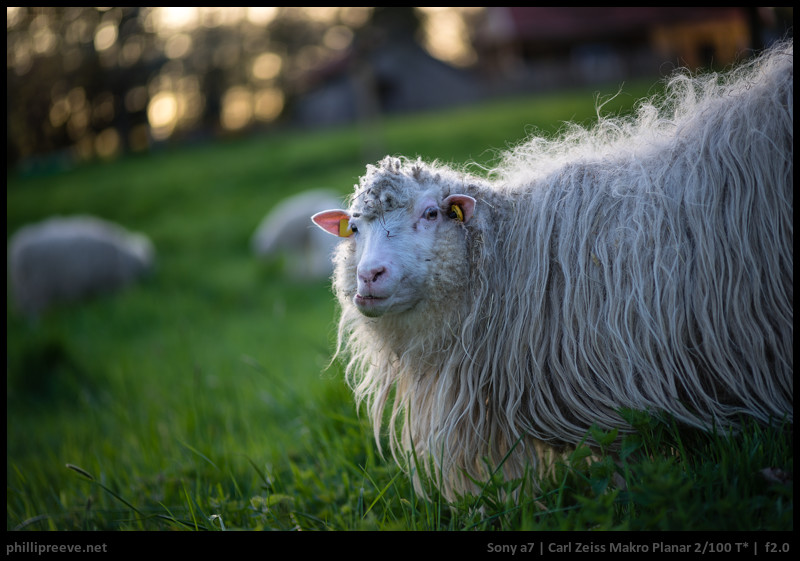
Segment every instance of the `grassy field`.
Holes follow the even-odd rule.
[[[337,364],[328,367],[336,312],[329,287],[323,282],[298,283],[284,278],[277,263],[260,263],[249,254],[248,240],[263,215],[284,196],[323,186],[348,193],[366,164],[387,152],[462,163],[491,161],[497,150],[522,140],[532,127],[551,134],[566,120],[589,121],[595,113],[593,91],[576,91],[379,122],[368,131],[358,128],[318,132],[296,132],[173,149],[65,170],[8,177],[7,235],[24,224],[54,214],[92,213],[150,235],[158,251],[158,270],[149,280],[116,295],[58,307],[32,322],[7,311],[7,530],[681,530],[790,530],[793,526],[792,480],[793,456],[791,432],[752,427],[736,439],[687,433],[665,421],[631,413],[642,433],[625,438],[621,466],[607,460],[587,468],[582,449],[536,497],[515,504],[507,500],[503,482],[489,480],[483,493],[448,507],[432,489],[428,498],[418,496],[395,464],[379,456],[369,425],[358,415]],[[605,108],[611,112],[628,106],[648,88],[632,86]]]

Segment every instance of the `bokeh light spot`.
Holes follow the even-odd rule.
[[[245,87],[238,86],[229,89],[224,95],[222,103],[221,123],[224,128],[231,131],[240,129],[248,125],[253,115],[253,105],[251,92]]]
[[[171,92],[160,92],[153,97],[148,106],[147,113],[153,137],[158,140],[162,140],[170,136],[174,128],[177,121],[178,111],[178,105],[175,95]]]
[[[95,150],[98,156],[108,159],[115,157],[121,151],[121,142],[119,134],[114,128],[109,127],[100,132],[95,139]]]
[[[171,36],[167,41],[164,48],[165,53],[168,58],[175,59],[183,58],[185,56],[191,51],[192,45],[192,40],[189,34],[180,33]]]
[[[99,26],[94,36],[94,46],[97,51],[104,51],[113,46],[117,39],[118,33],[116,24],[112,22],[107,22]]]
[[[254,97],[254,113],[256,118],[261,121],[270,122],[277,118],[281,113],[284,107],[284,95],[281,90],[274,88],[265,88],[257,92]]]
[[[282,65],[282,60],[280,56],[274,53],[263,53],[254,60],[252,67],[252,74],[255,79],[260,80],[269,80],[275,78],[280,72]]]

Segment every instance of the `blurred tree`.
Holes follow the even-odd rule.
[[[22,162],[51,165],[148,148],[154,141],[209,135],[239,130],[274,119],[280,114],[287,82],[306,72],[338,48],[327,32],[336,27],[340,37],[348,37],[348,29],[362,25],[369,18],[369,8],[176,8],[11,7],[7,9],[7,167]],[[232,105],[232,119],[223,122],[227,102]],[[257,57],[263,57],[259,72],[253,71]]]
[[[15,8],[20,11],[8,23],[7,107],[8,163],[12,164],[20,159],[53,152],[63,157],[67,150],[84,157],[96,154],[112,155],[129,147],[130,132],[135,124],[143,124],[145,117],[142,111],[128,111],[125,106],[126,95],[133,86],[145,84],[156,60],[149,62],[142,54],[145,49],[147,37],[141,27],[138,8],[115,8],[104,11],[93,7]],[[131,41],[141,44],[134,49],[130,48]]]

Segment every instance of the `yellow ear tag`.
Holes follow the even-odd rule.
[[[339,223],[339,237],[347,237],[351,236],[353,232],[349,225],[349,218],[342,218]]]
[[[450,206],[451,213],[455,215],[453,218],[459,221],[464,221],[463,212],[461,208],[458,205],[454,204]]]

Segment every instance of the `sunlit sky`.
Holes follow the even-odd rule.
[[[183,63],[195,50],[193,30],[223,26],[243,26],[255,34],[280,16],[311,21],[326,27],[318,44],[305,46],[291,62],[298,71],[308,70],[351,45],[355,30],[368,21],[373,8],[307,7],[286,8],[268,7],[156,7],[141,9],[139,16],[144,30],[155,35],[159,48],[169,61],[145,84],[132,84],[123,101],[127,111],[147,110],[147,129],[135,128],[127,141],[134,148],[145,148],[150,139],[161,140],[171,137],[176,130],[193,126],[202,113],[205,101],[200,78],[186,73]],[[80,45],[91,41],[104,66],[132,67],[145,55],[146,45],[141,35],[120,38],[121,11],[117,8],[96,8],[90,19],[83,8],[64,8],[56,22],[52,9],[41,8],[29,22],[26,35],[20,40],[9,40],[7,67],[21,77],[29,72],[35,57],[61,55],[66,69],[80,64]],[[230,86],[221,97],[220,126],[234,132],[257,122],[269,123],[280,115],[286,102],[279,78],[286,70],[285,53],[264,50],[250,53],[245,61],[227,52],[214,52],[215,64],[245,64],[247,81]],[[114,116],[113,98],[88,99],[82,86],[61,83],[53,85],[48,122],[54,128],[65,127],[79,154],[88,158],[93,155],[112,156],[120,150],[122,141],[117,130],[110,126]],[[475,61],[463,16],[484,8],[452,8],[427,7],[418,9],[422,18],[423,46],[434,56],[455,65],[467,65]],[[27,15],[21,7],[7,7],[7,31],[20,38],[18,26]],[[107,112],[109,128],[92,135],[89,124]],[[242,39],[248,38],[243,30]]]

